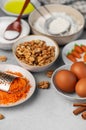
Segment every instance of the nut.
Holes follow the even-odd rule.
[[[42,66],[48,64],[54,60],[55,58],[55,47],[53,46],[47,46],[45,41],[39,40],[33,40],[29,42],[26,42],[22,43],[17,46],[16,51],[15,53],[18,59],[29,65],[36,66]]]
[[[38,83],[38,88],[46,89],[50,87],[50,83],[47,81],[42,81]]]
[[[52,74],[53,74],[54,70],[50,70],[46,73],[47,77],[51,78]]]
[[[5,118],[4,115],[0,114],[0,120],[1,120]]]
[[[7,59],[7,57],[5,56],[0,56],[0,60],[1,62],[5,62]]]

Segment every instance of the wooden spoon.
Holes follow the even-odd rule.
[[[18,38],[21,33],[22,29],[21,22],[21,18],[23,13],[30,1],[31,0],[26,0],[20,13],[16,20],[9,25],[8,26],[5,31],[4,34],[4,38],[7,40],[13,40],[17,38]]]

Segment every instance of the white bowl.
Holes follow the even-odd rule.
[[[0,104],[0,107],[10,107],[18,105],[26,101],[34,94],[36,87],[36,82],[34,77],[30,72],[19,66],[10,64],[2,64],[4,65],[0,64],[0,71],[4,70],[3,71],[3,72],[6,71],[19,72],[25,77],[28,79],[31,86],[30,91],[28,91],[26,98],[21,99],[18,101],[14,103],[4,104]]]
[[[86,98],[82,98],[80,97],[75,93],[66,93],[62,91],[57,87],[56,86],[54,80],[55,76],[58,71],[66,69],[66,70],[70,70],[71,65],[64,65],[60,67],[55,70],[51,78],[51,83],[55,88],[57,92],[57,94],[58,94],[63,97],[69,100],[74,101],[74,100],[77,101],[82,101],[86,100]],[[65,75],[64,74],[64,76],[65,76]]]
[[[64,47],[62,50],[62,58],[65,64],[72,64],[73,62],[67,58],[67,54],[71,52],[74,48],[75,45],[80,45],[78,46],[83,45],[85,45],[86,47],[86,40],[84,39],[80,39],[82,40],[77,40],[69,43],[65,46]],[[77,61],[83,61],[83,55],[85,52],[81,54],[81,58],[79,60],[77,57]]]
[[[36,34],[40,34],[45,35],[57,41],[59,45],[64,45],[75,40],[80,37],[81,33],[82,34],[85,22],[83,15],[78,11],[75,9],[69,6],[62,5],[56,4],[52,4],[48,5],[45,5],[45,7],[49,10],[49,12],[45,10],[47,9],[44,8],[44,6],[42,6],[38,8],[39,12],[37,10],[35,10],[29,15],[28,20],[29,23],[31,27],[33,33]],[[61,13],[65,13],[75,21],[76,21],[76,22],[78,26],[78,29],[75,33],[75,31],[70,34],[67,34],[62,36],[58,35],[60,36],[51,35],[44,30],[44,24],[46,19],[50,18],[50,14],[54,15],[52,14],[56,13],[55,14],[59,12]],[[40,15],[39,11],[40,13],[41,11],[42,15]]]
[[[7,16],[5,17],[0,17],[0,49],[7,50],[11,50],[14,42],[16,42],[16,41],[24,36],[28,35],[30,33],[30,29],[29,25],[26,21],[22,19],[21,22],[22,27],[22,31],[20,35],[17,39],[13,40],[9,40],[11,41],[5,39],[4,36],[4,32],[8,25],[17,19],[15,18],[17,17],[11,17]]]
[[[59,55],[59,48],[55,41],[54,41],[51,39],[45,36],[39,35],[29,35],[31,36],[27,36],[22,38],[15,42],[15,44],[13,46],[13,54],[18,63],[23,67],[28,70],[32,71],[33,72],[37,72],[46,70],[48,68],[55,62]],[[54,60],[50,63],[46,65],[42,66],[32,66],[25,63],[19,60],[15,54],[16,48],[19,44],[25,42],[32,41],[33,40],[41,40],[45,41],[47,45],[52,46],[56,47],[55,48],[55,56]]]

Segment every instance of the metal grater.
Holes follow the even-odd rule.
[[[0,90],[5,91],[9,91],[10,85],[15,78],[17,78],[17,76],[5,73],[6,72],[1,72],[0,70]]]

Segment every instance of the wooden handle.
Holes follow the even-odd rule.
[[[20,13],[17,19],[19,21],[20,20],[23,13],[30,1],[31,0],[26,0]]]

